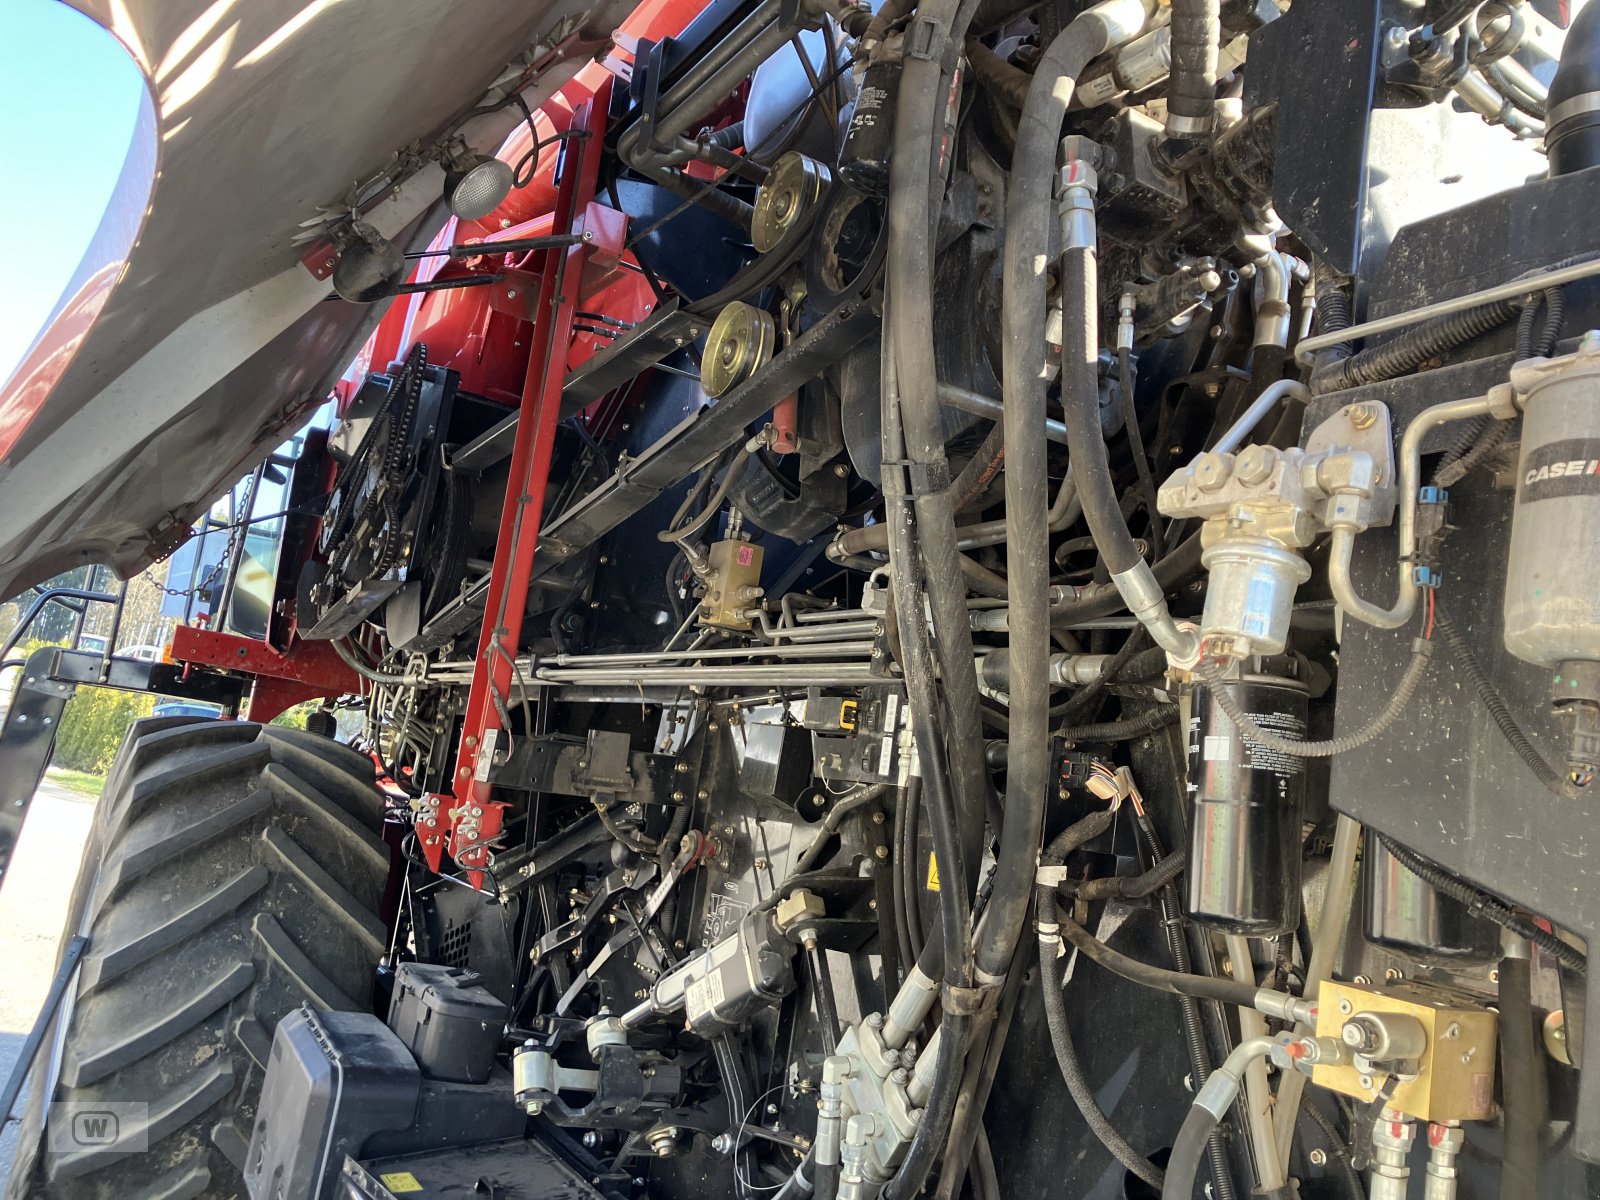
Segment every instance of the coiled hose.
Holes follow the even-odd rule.
[[[1535,944],[1570,970],[1586,976],[1587,962],[1586,955],[1502,901],[1474,887],[1387,837],[1381,837],[1382,845],[1400,865],[1440,892],[1459,902],[1475,915],[1481,916]]]
[[[1296,741],[1265,730],[1241,708],[1233,695],[1230,682],[1223,679],[1220,666],[1208,665],[1196,673],[1210,687],[1217,704],[1247,740],[1275,751],[1301,758],[1331,757],[1358,748],[1383,733],[1402,713],[1415,693],[1432,659],[1433,643],[1425,638],[1413,639],[1411,659],[1384,708],[1365,726],[1356,732],[1321,741]]]
[[[1313,371],[1310,384],[1313,394],[1320,395],[1398,377],[1415,369],[1429,360],[1496,329],[1518,314],[1520,303],[1514,300],[1500,300],[1442,316],[1415,326],[1381,346],[1365,350]]]
[[[1060,730],[1059,736],[1066,742],[1127,741],[1160,729],[1176,721],[1178,717],[1178,709],[1171,705],[1161,705],[1141,715],[1116,721],[1067,727]]]

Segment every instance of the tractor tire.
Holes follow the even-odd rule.
[[[30,1113],[38,1154],[26,1169],[26,1195],[55,1200],[166,1200],[245,1196],[241,1173],[275,1028],[281,1017],[305,1003],[321,1009],[371,1011],[374,971],[388,939],[378,912],[390,872],[390,852],[380,837],[384,804],[370,760],[328,739],[271,726],[205,719],[150,719],[133,726],[108,779],[86,848],[66,932],[90,936],[75,983],[56,1019],[60,1049],[50,1109],[35,1096]],[[112,1101],[147,1105],[143,1117],[124,1115],[111,1146],[75,1146],[66,1105],[96,1107]],[[38,1093],[51,1073],[49,1038],[32,1072]]]

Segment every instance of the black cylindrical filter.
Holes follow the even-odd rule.
[[[1233,933],[1259,937],[1289,934],[1299,924],[1304,760],[1249,742],[1214,701],[1209,688],[1196,690],[1189,727],[1189,786],[1193,803],[1187,896],[1190,915],[1201,923]],[[1241,709],[1263,728],[1285,738],[1302,739],[1306,730],[1308,695],[1303,685],[1290,678],[1249,674],[1231,686]]]
[[[1442,894],[1396,861],[1379,838],[1369,838],[1363,857],[1364,935],[1369,943],[1422,962],[1441,963],[1488,963],[1502,956],[1500,928],[1483,918],[1473,916],[1463,904]]]
[[[840,152],[838,170],[840,177],[857,191],[874,196],[885,196],[888,190],[889,164],[894,127],[894,116],[902,70],[902,61],[897,51],[871,63],[867,68]]]

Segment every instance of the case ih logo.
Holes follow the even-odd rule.
[[[1527,502],[1600,492],[1600,439],[1565,439],[1531,449],[1524,458],[1519,477],[1520,502]]]

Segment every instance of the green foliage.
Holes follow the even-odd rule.
[[[272,719],[270,724],[279,726],[305,730],[308,716],[318,708],[321,700],[312,700],[291,707]]]
[[[110,767],[129,727],[137,719],[150,715],[156,701],[153,695],[93,687],[81,688],[68,703],[56,739],[53,762],[57,765],[102,776]]]

